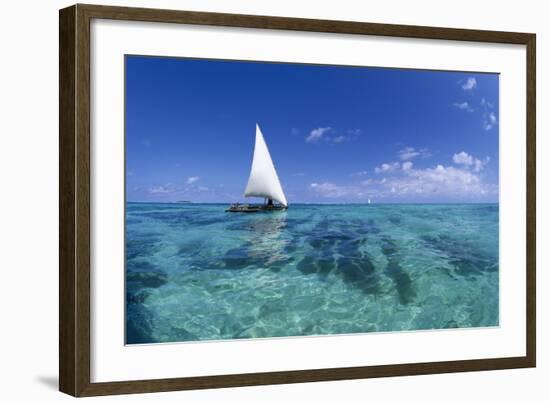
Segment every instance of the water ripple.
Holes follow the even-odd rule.
[[[332,334],[467,327],[482,327],[498,325],[498,205],[294,205],[286,212],[258,214],[224,214],[225,205],[149,204],[128,203],[127,208],[126,243],[126,328],[127,344],[163,342]]]

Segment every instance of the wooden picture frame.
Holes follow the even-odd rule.
[[[60,391],[75,396],[86,396],[213,388],[382,377],[534,367],[536,363],[536,274],[535,270],[536,232],[535,123],[536,119],[535,90],[535,57],[536,39],[535,34],[338,21],[179,11],[88,5],[78,4],[59,11],[60,86],[59,121],[60,126],[59,205],[60,230],[59,245],[59,385]],[[91,346],[90,323],[90,106],[90,21],[95,18],[102,19],[284,30],[447,40],[526,45],[527,107],[526,130],[527,134],[526,253],[526,356],[389,365],[255,373],[214,376],[167,378],[163,379],[92,383],[90,379]]]

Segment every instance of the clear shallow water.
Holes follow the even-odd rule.
[[[293,205],[285,212],[246,214],[224,212],[226,205],[128,203],[126,234],[126,328],[127,344],[268,337],[495,326],[499,324],[498,253],[498,204],[407,205]]]

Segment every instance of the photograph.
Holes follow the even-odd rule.
[[[126,54],[124,59],[125,227],[125,345],[204,341],[229,341],[287,337],[348,335],[433,330],[499,327],[499,73],[429,70],[373,66],[309,64],[267,61],[207,59]]]

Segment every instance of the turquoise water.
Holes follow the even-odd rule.
[[[498,204],[390,205],[293,205],[285,212],[247,214],[223,212],[228,205],[196,204],[161,204],[127,203],[126,236],[126,332],[128,344],[205,340],[356,333],[495,326],[499,324]]]

